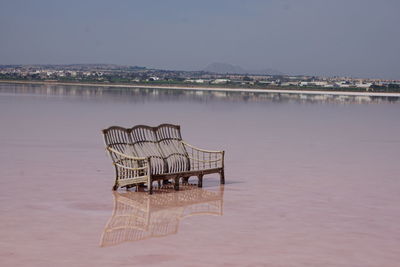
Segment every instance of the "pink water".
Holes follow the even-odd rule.
[[[0,85],[0,213],[0,266],[277,266],[348,266],[354,267],[385,266],[400,267],[400,103],[361,104],[264,100],[256,102],[237,99],[161,94],[143,92],[133,95],[121,93],[106,94],[95,91],[73,94],[65,93],[65,89],[40,87],[40,92],[21,86]],[[152,199],[142,193],[129,193],[121,189],[115,199],[111,190],[114,174],[110,159],[105,156],[100,130],[111,125],[131,126],[138,124],[157,125],[164,122],[181,124],[184,139],[200,147],[226,150],[226,185],[221,189],[217,175],[205,176],[203,191],[194,188],[192,202],[180,201],[175,192],[157,192]],[[123,209],[113,204],[122,197],[132,200]],[[143,231],[144,238],[139,240],[128,228]],[[137,224],[131,222],[145,215],[153,218]],[[133,212],[140,208],[141,214]]]

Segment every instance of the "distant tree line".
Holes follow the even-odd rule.
[[[388,84],[387,86],[379,85],[373,85],[370,87],[371,91],[378,92],[400,92],[400,85],[398,84]]]

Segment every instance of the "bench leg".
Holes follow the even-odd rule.
[[[152,182],[151,180],[148,184],[148,194],[151,194],[149,195],[153,194],[153,189]]]
[[[198,175],[198,187],[201,188],[202,187],[203,179],[203,174],[199,174],[201,175]]]
[[[188,184],[189,183],[188,180],[189,182],[189,177],[182,177],[182,183],[184,184]]]
[[[179,189],[179,177],[175,177],[177,178],[174,178],[174,187],[175,191],[178,191]]]
[[[225,177],[223,168],[220,172],[220,184],[225,184]]]
[[[114,186],[113,186],[112,190],[115,191],[117,190],[119,186],[118,184],[118,180],[119,174],[117,166],[115,164],[115,173],[116,173]]]
[[[118,185],[119,184],[115,183],[112,189],[114,191],[116,191],[118,189]]]

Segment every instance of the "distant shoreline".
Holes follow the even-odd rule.
[[[163,85],[123,84],[88,83],[74,82],[43,81],[30,81],[8,80],[0,80],[0,83],[29,84],[59,85],[65,85],[69,86],[73,85],[78,86],[103,87],[128,88],[160,89],[163,90],[180,90],[203,91],[235,92],[256,93],[273,93],[296,94],[319,95],[331,95],[354,96],[364,96],[371,97],[369,96],[384,97],[400,97],[400,93],[367,92],[345,91],[336,91],[334,90],[330,91],[316,88],[315,90],[305,89],[307,90],[300,90],[296,88],[278,89],[274,89],[266,88],[262,89],[240,88],[218,87],[206,87],[191,85],[193,86]]]

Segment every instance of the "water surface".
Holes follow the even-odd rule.
[[[275,96],[146,90],[112,90],[63,86],[17,85],[0,84],[0,212],[0,266],[200,266],[215,265],[238,266],[397,266],[400,261],[400,127],[400,104],[392,99],[365,101],[361,99],[312,99]],[[177,194],[168,189],[157,191],[152,199],[142,192],[111,191],[114,175],[110,159],[105,154],[100,130],[116,124],[127,127],[139,124],[157,125],[166,122],[181,125],[183,138],[198,147],[226,150],[226,185],[220,188],[218,175],[205,176],[202,189],[188,188]],[[191,189],[193,199],[186,200]]]

